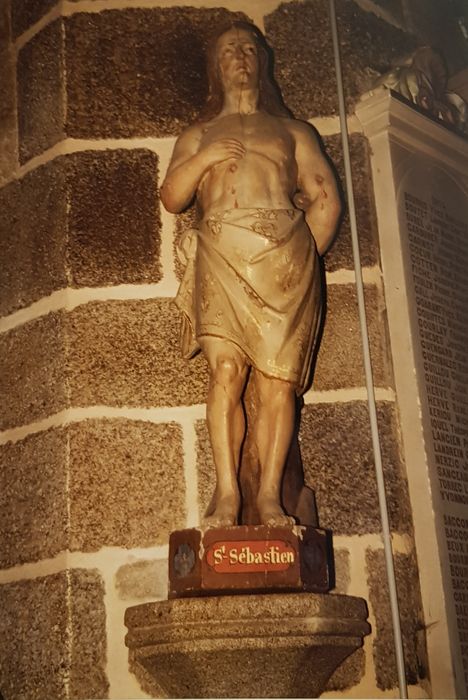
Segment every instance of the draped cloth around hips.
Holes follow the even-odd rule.
[[[299,395],[307,388],[311,359],[319,323],[322,303],[320,270],[315,243],[301,210],[293,209],[232,209],[211,214],[201,222],[200,230],[190,230],[181,245],[188,263],[175,301],[182,314],[181,339],[183,356],[191,358],[200,348],[198,341],[206,335],[230,341],[240,348],[250,364],[266,375],[293,383]]]

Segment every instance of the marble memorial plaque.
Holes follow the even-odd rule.
[[[468,697],[468,339],[468,141],[383,88],[365,95],[355,110],[369,141],[389,339],[388,347],[393,366],[396,402],[411,505],[415,544],[424,617],[432,698]]]
[[[406,268],[413,340],[420,362],[416,364],[429,477],[435,514],[441,558],[450,626],[453,658],[461,659],[463,671],[457,673],[459,686],[464,686],[464,698],[468,684],[468,196],[454,176],[430,160],[418,156],[405,160],[397,194],[401,241],[406,248]]]

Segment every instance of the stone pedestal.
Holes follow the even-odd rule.
[[[261,595],[245,595],[183,599],[144,604],[127,609],[125,619],[128,631],[125,644],[129,647],[130,667],[147,693],[158,697],[319,697],[332,674],[345,658],[362,645],[362,638],[370,632],[365,600],[348,596],[301,593]]]

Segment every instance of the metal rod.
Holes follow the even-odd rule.
[[[400,698],[408,698],[402,637],[390,530],[380,443],[378,428],[376,405],[364,297],[364,292],[360,256],[349,145],[340,53],[335,4],[335,0],[330,0],[330,17],[338,95],[340,123],[343,146],[346,185],[351,232],[359,315],[369,412],[380,512],[382,524],[382,532],[393,628]]]

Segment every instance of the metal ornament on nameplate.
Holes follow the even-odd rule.
[[[177,597],[269,591],[276,590],[326,592],[332,587],[332,559],[331,536],[329,532],[317,528],[297,526],[286,527],[250,526],[223,527],[204,530],[196,528],[173,532],[170,537],[169,556],[169,598]]]

